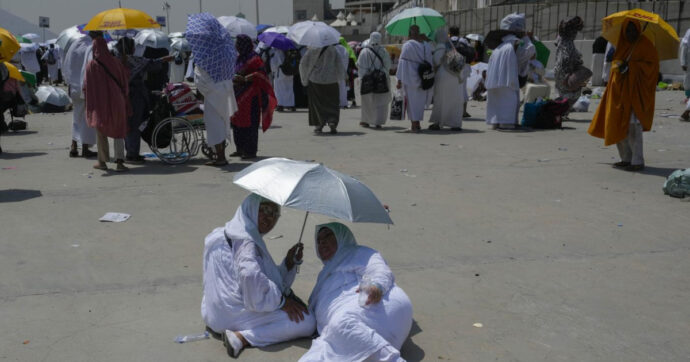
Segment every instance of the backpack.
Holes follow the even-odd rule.
[[[465,57],[461,54],[453,47],[452,47],[446,51],[442,60],[442,65],[447,71],[456,76],[460,76],[466,62]]]
[[[550,100],[545,102],[538,111],[533,128],[542,129],[557,129],[562,128],[562,120],[563,116],[570,108],[569,102],[567,98],[561,98],[563,99]]]
[[[288,76],[292,76],[296,75],[299,71],[299,65],[301,57],[299,50],[296,49],[292,49],[285,52],[285,58],[280,67],[281,71]]]
[[[363,95],[371,93],[379,94],[386,93],[389,91],[388,77],[383,70],[375,68],[361,78],[361,94]],[[383,61],[378,53],[374,49],[367,47],[375,55],[383,66]]]
[[[54,52],[49,50],[48,52],[47,61],[46,59],[47,64],[52,65],[56,64],[56,60],[54,54]]]
[[[435,74],[432,66],[428,61],[423,61],[418,67],[418,73],[421,80],[421,87],[423,90],[427,90],[433,87],[434,83]]]
[[[663,186],[664,193],[673,197],[682,198],[690,196],[690,169],[682,170],[680,169],[675,171],[670,175],[668,177]]]

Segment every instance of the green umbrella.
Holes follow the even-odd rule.
[[[409,36],[409,27],[416,24],[420,30],[420,34],[428,34],[432,33],[437,29],[445,25],[446,23],[442,15],[438,12],[429,8],[414,7],[403,11],[391,19],[386,26],[387,33],[391,35],[404,36]]]
[[[21,36],[15,36],[15,37],[19,44],[20,43],[31,44],[34,43],[30,40]]]

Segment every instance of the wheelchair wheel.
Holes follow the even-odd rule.
[[[170,117],[160,122],[153,131],[151,149],[158,156],[160,160],[168,164],[180,164],[185,162],[198,152],[198,135],[196,131],[190,123],[186,119],[178,117]]]

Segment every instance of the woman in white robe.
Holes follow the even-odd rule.
[[[515,49],[519,40],[515,35],[510,34],[503,37],[502,42],[493,52],[489,60],[485,85],[487,89],[487,110],[486,123],[493,126],[494,129],[501,128],[514,128],[518,121],[519,99],[518,61]]]
[[[64,79],[68,86],[68,90],[73,106],[72,141],[69,154],[70,157],[78,157],[78,152],[77,147],[80,142],[82,145],[82,157],[92,157],[96,156],[96,152],[89,150],[90,145],[96,144],[96,129],[88,126],[86,122],[86,114],[85,101],[82,91],[83,80],[82,69],[84,65],[84,60],[90,52],[92,39],[88,35],[83,35],[78,39],[74,40],[64,57],[64,61],[62,65]]]
[[[368,45],[364,47],[361,51],[356,64],[359,72],[362,77],[374,70],[382,70],[386,75],[386,80],[389,87],[389,92],[385,93],[375,93],[371,92],[361,96],[361,120],[360,125],[364,127],[374,126],[377,128],[381,128],[388,118],[389,106],[391,99],[389,71],[391,66],[391,61],[390,56],[384,47],[380,45],[382,35],[377,32],[373,32],[370,36]]]
[[[216,336],[220,333],[230,356],[236,357],[245,346],[260,347],[311,335],[315,328],[315,320],[312,314],[307,314],[306,308],[291,292],[290,288],[296,276],[295,265],[301,263],[303,247],[299,244],[292,247],[280,266],[276,266],[261,236],[273,228],[279,217],[279,206],[253,193],[246,198],[233,217],[224,227],[217,228],[205,238],[203,269],[203,296],[201,304],[201,315],[209,331]]]
[[[316,318],[319,337],[313,340],[310,349],[300,358],[300,362],[327,361],[331,362],[370,361],[404,361],[399,352],[410,331],[412,323],[412,304],[403,290],[395,284],[393,275],[380,253],[368,247],[358,246],[352,233],[345,225],[337,223],[316,226],[316,254],[325,263],[309,300],[309,310]]]
[[[277,49],[271,49],[273,55],[270,60],[270,67],[272,71],[274,91],[277,99],[278,105],[277,110],[281,111],[285,108],[289,108],[293,111],[295,111],[294,82],[294,77],[292,76],[285,75],[280,68],[285,59],[285,52]]]
[[[336,46],[339,55],[339,59],[341,62],[343,67],[346,71],[344,77],[338,81],[339,91],[339,97],[340,107],[344,108],[348,107],[346,78],[347,78],[347,71],[349,60],[349,55],[346,48],[338,43]]]
[[[455,51],[452,45],[448,39],[446,28],[442,27],[436,31],[435,42],[436,40],[436,46],[433,52],[433,64],[436,71],[433,92],[433,98],[434,102],[430,120],[429,130],[438,130],[445,126],[450,128],[455,131],[462,131],[463,106],[465,99],[465,94],[463,90],[465,87],[464,80],[461,76],[467,73],[463,67],[463,71],[458,74],[453,73],[448,70],[444,64],[446,53],[450,51]]]
[[[231,80],[216,82],[202,69],[198,65],[195,69],[194,78],[198,89],[204,96],[204,120],[206,131],[206,141],[209,146],[215,147],[218,158],[207,164],[215,166],[221,166],[227,164],[225,153],[225,140],[231,141],[231,133],[230,118],[238,109],[234,93],[233,84]]]

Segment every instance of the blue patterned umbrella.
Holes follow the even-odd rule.
[[[233,41],[228,32],[211,13],[188,14],[188,21],[185,36],[191,47],[195,64],[202,69],[216,82],[231,80],[233,76],[235,63],[237,57],[237,53]]]

